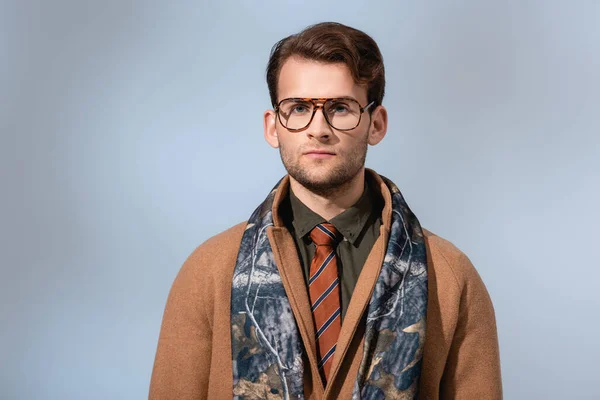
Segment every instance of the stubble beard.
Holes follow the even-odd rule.
[[[328,197],[341,192],[351,185],[352,181],[360,172],[365,165],[367,151],[368,149],[368,137],[365,135],[365,139],[348,154],[336,154],[335,159],[341,157],[342,161],[337,163],[331,168],[325,172],[325,176],[316,177],[309,169],[310,167],[301,164],[298,159],[293,154],[289,154],[284,145],[280,143],[280,154],[283,164],[289,175],[305,188],[314,193],[324,197]],[[323,160],[314,160],[315,164],[326,164],[333,160],[325,159]]]

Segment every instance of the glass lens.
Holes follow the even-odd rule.
[[[351,99],[330,99],[324,105],[324,109],[328,119],[333,128],[343,130],[352,129],[357,126],[361,115],[359,103]]]
[[[314,106],[310,101],[306,101],[293,99],[289,99],[281,102],[279,106],[279,114],[283,125],[289,129],[301,129],[308,125],[312,116]]]

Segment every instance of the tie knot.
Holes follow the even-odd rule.
[[[328,223],[323,223],[315,226],[311,231],[310,236],[313,242],[318,246],[329,246],[333,247],[340,241],[341,235],[337,229],[332,224]]]

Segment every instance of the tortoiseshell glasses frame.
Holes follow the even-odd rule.
[[[330,104],[342,101],[350,101],[357,104],[359,113],[358,119],[355,125],[349,128],[345,128],[341,129],[334,126],[330,120],[327,112],[322,112],[326,121],[331,127],[339,131],[349,131],[355,129],[360,123],[362,118],[362,114],[370,108],[376,101],[372,101],[363,108],[357,100],[351,97],[337,97],[335,98],[287,98],[282,100],[275,106],[274,110],[276,113],[281,124],[288,130],[292,132],[299,132],[307,129],[310,125],[319,107],[325,111],[326,104]],[[288,128],[281,115],[281,104],[287,101],[292,101],[312,103],[313,107],[312,114],[307,124],[300,128]]]

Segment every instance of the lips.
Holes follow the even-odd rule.
[[[325,155],[335,155],[335,153],[333,152],[322,150],[310,150],[303,153],[306,155],[313,154],[318,155],[316,154]]]
[[[335,156],[335,153],[330,152],[321,150],[310,150],[304,154],[304,156],[310,159],[318,160],[329,159]]]

